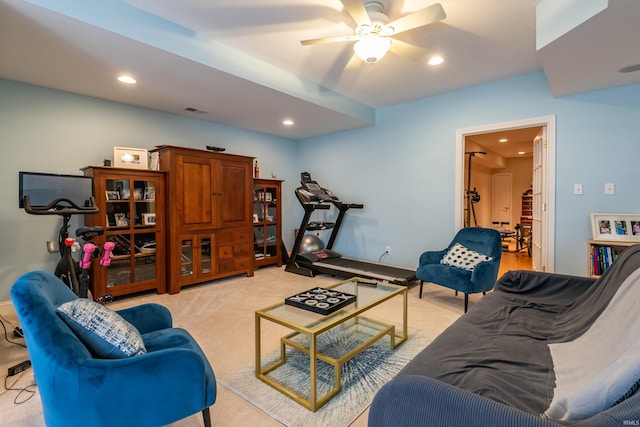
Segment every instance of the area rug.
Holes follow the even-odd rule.
[[[433,340],[434,336],[425,332],[410,332],[408,340],[394,350],[389,350],[389,337],[384,337],[344,365],[342,369],[342,391],[317,411],[313,413],[278,391],[255,377],[255,366],[250,364],[217,379],[218,383],[242,397],[273,418],[290,427],[327,427],[345,427],[351,424],[370,404],[377,391],[386,383],[419,352]],[[309,358],[306,354],[290,348],[287,352],[287,364],[268,374],[273,378],[293,389],[308,399],[309,393]],[[322,335],[318,340],[318,345],[322,352],[335,357],[353,348],[354,342],[362,338],[366,331],[356,331],[350,330],[349,333],[335,333],[330,331]],[[334,372],[331,366],[323,362],[318,362],[318,395],[322,396],[333,387]],[[279,358],[279,350],[275,350],[263,357],[263,366]]]

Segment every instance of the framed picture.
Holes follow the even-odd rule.
[[[118,191],[114,191],[106,190],[106,199],[109,200],[118,200],[120,199],[120,195]]]
[[[640,242],[640,214],[626,214],[604,213],[591,213],[591,219],[592,237],[594,240],[615,241],[621,241]]]
[[[155,225],[156,223],[156,213],[142,213],[142,219],[143,225]]]
[[[270,192],[266,192],[265,195],[265,201],[270,202],[272,201],[272,194]]]
[[[146,149],[119,147],[114,147],[114,167],[121,167],[141,169],[148,169],[148,153]]]
[[[127,218],[125,213],[116,213],[114,214],[115,220],[115,225],[118,226],[128,226],[129,224],[128,218]]]

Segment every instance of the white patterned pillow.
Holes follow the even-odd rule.
[[[86,346],[96,355],[101,358],[123,358],[147,353],[142,337],[137,329],[115,312],[95,302],[88,299],[79,298],[60,305],[57,309],[59,315]]]
[[[441,260],[440,263],[471,271],[481,262],[486,261],[491,261],[493,258],[472,250],[456,242],[449,250]]]

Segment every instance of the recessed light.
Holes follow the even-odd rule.
[[[443,63],[445,59],[439,56],[434,56],[429,59],[428,62],[429,65],[439,65]]]
[[[287,119],[283,120],[282,124],[286,126],[292,126],[294,123],[294,121],[290,119]]]
[[[504,138],[503,138],[498,141],[502,143],[509,141],[507,140],[509,139]]]
[[[521,151],[516,154],[521,155],[523,155],[527,153],[523,151],[522,151]]]
[[[126,75],[122,75],[118,77],[118,79],[119,81],[126,84],[133,84],[137,83],[136,79],[133,78],[133,77]]]

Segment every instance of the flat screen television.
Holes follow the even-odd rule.
[[[19,171],[19,207],[24,209],[24,196],[30,196],[30,203],[32,207],[42,207],[46,206],[54,200],[58,198],[67,198],[73,201],[80,206],[88,206],[90,202],[90,197],[93,196],[93,178],[86,176]]]

